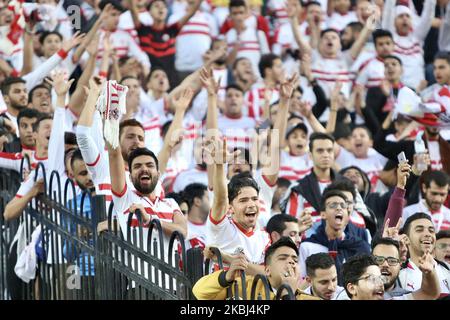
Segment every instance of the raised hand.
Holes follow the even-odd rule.
[[[187,88],[177,97],[175,97],[172,101],[172,103],[177,113],[178,112],[185,112],[188,107],[189,106],[191,101],[194,94],[193,90],[191,88]]]
[[[403,163],[399,163],[397,171],[397,187],[401,189],[405,189],[407,181],[410,175],[410,173],[412,170],[410,165],[406,162],[401,162]]]
[[[391,239],[399,241],[399,234],[402,223],[402,218],[399,219],[396,226],[394,227],[389,227],[389,225],[390,219],[388,218],[385,223],[382,237],[385,238],[391,238]]]
[[[310,103],[305,101],[301,101],[298,105],[299,105],[299,111],[302,116],[308,119],[309,118],[311,117],[312,113],[312,108]]]
[[[207,139],[205,144],[204,151],[208,157],[208,161],[211,164],[218,164],[223,165],[227,163],[229,158],[232,157],[227,149],[226,139],[217,137],[218,136],[214,136]]]
[[[312,211],[312,209],[308,208],[303,210],[298,221],[299,227],[299,232],[301,233],[311,228],[313,224],[312,215],[311,217]]]
[[[423,256],[419,258],[418,265],[419,268],[422,272],[423,273],[427,274],[432,272],[434,270],[435,266],[435,262],[432,254],[428,251],[426,251]]]
[[[86,48],[86,50],[91,57],[97,55],[99,42],[99,37],[97,34],[88,45]]]
[[[64,71],[60,70],[61,71],[57,71],[51,76],[51,80],[47,78],[46,80],[54,89],[57,95],[61,97],[66,95],[75,79],[71,79],[68,81],[66,81],[66,74]]]
[[[373,31],[376,29],[379,18],[379,16],[377,12],[375,12],[371,16],[370,15],[366,21],[365,26],[368,30],[372,32]]]
[[[87,34],[80,34],[80,32],[78,30],[73,36],[71,39],[64,41],[62,45],[62,49],[67,52],[68,52],[72,49],[77,46],[82,42],[86,35]]]
[[[217,95],[217,93],[220,87],[220,78],[219,81],[215,81],[212,69],[201,68],[203,69],[200,72],[200,79],[204,88],[206,88],[207,91],[209,95]]]
[[[113,5],[111,3],[107,3],[101,12],[99,19],[103,19],[111,15],[111,14],[114,9]]]
[[[293,93],[295,86],[297,86],[299,77],[298,73],[294,73],[291,78],[282,82],[280,86],[280,99],[282,99],[289,100],[291,97]]]

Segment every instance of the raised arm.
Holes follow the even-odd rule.
[[[33,56],[34,52],[33,43],[33,36],[35,33],[35,28],[31,22],[31,21],[27,23],[25,27],[25,31],[23,37],[24,44],[23,51],[23,64],[22,69],[20,73],[22,76],[32,72],[33,68]]]
[[[386,0],[384,3],[383,9],[382,20],[382,29],[388,30],[392,33],[394,34],[395,32],[395,10],[396,0]]]
[[[339,97],[342,87],[342,82],[336,82],[330,96],[330,113],[326,128],[327,133],[333,133],[335,130],[337,118],[337,114],[339,101]]]
[[[162,175],[165,172],[170,156],[171,151],[175,143],[179,141],[182,137],[183,121],[185,113],[187,109],[191,102],[193,95],[193,91],[188,88],[182,92],[179,97],[175,98],[172,103],[174,104],[175,108],[175,114],[171,124],[165,137],[164,142],[162,149],[158,155],[159,168]]]
[[[419,260],[418,266],[422,274],[422,280],[420,289],[412,293],[414,299],[419,300],[434,300],[438,298],[441,292],[440,281],[435,267],[436,263],[431,253],[427,251]]]
[[[436,0],[428,0],[424,2],[424,7],[421,15],[416,26],[414,28],[414,34],[420,41],[424,41],[430,30],[432,25],[432,21],[434,17],[436,4]]]
[[[280,89],[280,102],[276,120],[275,121],[273,131],[278,133],[278,140],[270,142],[276,145],[271,146],[269,150],[277,150],[278,154],[271,157],[270,165],[262,167],[262,172],[265,177],[270,185],[275,185],[277,182],[280,164],[280,146],[282,146],[284,142],[287,128],[287,123],[289,110],[290,100],[293,93],[295,87],[298,83],[299,76],[296,72],[291,78],[281,84]]]
[[[178,22],[180,30],[192,17],[197,11],[200,7],[201,4],[203,0],[195,0],[195,4],[193,6],[189,6],[187,12]]]
[[[133,23],[135,27],[135,29],[139,29],[141,25],[139,17],[139,13],[138,8],[136,2],[136,0],[128,0],[129,5],[129,9],[132,17]]]
[[[52,85],[57,95],[56,109],[54,113],[51,133],[49,141],[48,154],[48,172],[57,171],[62,178],[65,173],[64,151],[65,113],[65,102],[66,96],[74,80],[65,81],[65,75],[63,71],[57,71],[47,82]]]
[[[218,116],[217,97],[217,93],[219,89],[220,85],[220,81],[216,82],[214,78],[213,73],[211,69],[202,68],[200,72],[200,79],[204,87],[206,88],[208,96],[207,101],[208,105],[207,107],[206,120],[207,138],[209,138],[213,135],[219,135],[218,128]],[[209,190],[213,189],[214,164],[207,164],[208,184]]]
[[[301,8],[299,3],[300,2],[296,1],[287,5],[287,10],[289,17],[290,24],[293,32],[294,38],[299,48],[300,52],[301,55],[306,54],[312,55],[311,54],[311,47],[302,37],[298,29],[299,24],[298,17],[299,12]]]
[[[373,31],[375,30],[378,18],[376,13],[374,14],[373,14],[367,19],[364,27],[360,33],[358,37],[352,46],[350,50],[351,57],[355,60],[359,55],[364,47]]]
[[[216,136],[208,141],[208,143],[212,148],[211,157],[214,164],[213,189],[214,195],[214,199],[212,208],[211,212],[211,216],[214,221],[221,221],[222,219],[227,213],[229,203],[228,202],[228,192],[225,175],[224,167],[226,163],[227,153],[227,144],[225,139],[223,140]]]

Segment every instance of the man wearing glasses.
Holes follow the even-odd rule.
[[[322,222],[313,235],[300,244],[299,263],[302,277],[306,277],[306,269],[305,262],[308,257],[313,254],[322,252],[327,253],[335,260],[338,278],[338,283],[340,286],[342,282],[340,270],[345,261],[351,257],[358,254],[370,254],[370,246],[366,241],[348,230],[349,214],[348,203],[348,199],[341,191],[335,190],[330,190],[323,193],[321,208],[321,214]]]
[[[435,258],[440,261],[444,263],[447,267],[448,270],[450,270],[450,230],[444,230],[446,231],[441,231],[436,234],[436,239]]]
[[[367,255],[359,255],[351,258],[344,264],[342,269],[344,286],[348,296],[352,300],[385,300],[385,284],[386,278],[382,275],[379,264],[383,258]],[[420,262],[419,267],[422,271],[422,284],[419,290],[399,296],[392,296],[387,299],[394,300],[433,300],[438,298],[440,293],[440,287],[432,256],[430,253],[426,253]],[[393,259],[388,258],[393,263]]]
[[[400,246],[398,241],[390,238],[375,238],[372,242],[372,252],[375,261],[379,267],[382,275],[384,278],[384,299],[387,300],[407,294],[411,292],[401,287],[397,280],[401,269],[400,254]]]

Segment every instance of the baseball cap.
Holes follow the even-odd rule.
[[[304,123],[298,123],[297,125],[291,126],[287,129],[285,138],[288,139],[289,135],[293,133],[294,131],[298,129],[303,130],[307,135],[308,133],[308,129]]]

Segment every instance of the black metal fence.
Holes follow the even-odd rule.
[[[125,300],[194,299],[191,288],[199,278],[212,271],[210,260],[204,261],[202,250],[197,248],[186,250],[183,236],[175,231],[170,238],[168,248],[164,248],[163,233],[160,222],[152,219],[146,237],[140,222],[139,227],[132,227],[131,223],[133,216],[141,222],[141,217],[139,212],[129,215],[127,230],[120,230],[119,225],[113,215],[113,204],[106,210],[104,196],[92,196],[85,192],[77,192],[76,187],[70,179],[63,182],[57,172],[52,172],[48,178],[43,164],[39,164],[28,179],[43,177],[46,192],[32,200],[18,220],[5,222],[3,216],[5,206],[15,195],[22,176],[8,171],[0,176],[0,223],[1,231],[0,244],[1,248],[0,261],[0,300],[14,299],[59,300]],[[245,281],[246,274],[242,272],[240,281],[234,283],[234,297],[230,286],[227,299],[270,299],[270,286],[265,276],[255,277],[251,292],[247,292],[243,286],[241,298],[237,296],[238,286]],[[26,245],[33,247],[27,252],[37,252],[37,268],[33,268],[26,264],[18,264],[17,261],[29,261],[22,256]],[[107,221],[108,231],[97,233],[98,222]],[[263,283],[265,296],[256,295],[255,289],[259,281]],[[17,276],[17,265],[22,266],[21,270],[30,280],[25,282]],[[223,269],[222,259],[219,250],[215,250],[217,264]],[[36,243],[30,245],[34,233]]]

